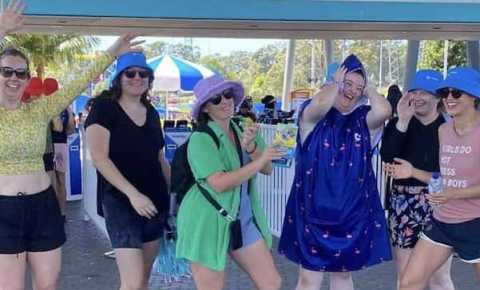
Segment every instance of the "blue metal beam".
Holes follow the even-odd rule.
[[[143,0],[84,0],[80,1],[62,0],[26,0],[28,7],[27,14],[41,16],[89,16],[154,19],[215,20],[279,21],[334,22],[338,21],[365,22],[447,23],[480,23],[480,4],[476,1],[417,0],[417,2],[393,0],[374,1],[350,0],[329,1],[323,0],[234,0],[177,0],[173,1]]]

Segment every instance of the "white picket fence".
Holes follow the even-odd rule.
[[[290,168],[275,167],[271,176],[259,174],[257,181],[258,190],[262,205],[266,213],[268,222],[273,235],[279,237],[281,233],[286,206],[294,176],[295,163],[293,162]],[[386,179],[383,171],[379,154],[375,154],[372,159],[373,167],[375,174],[378,176],[377,183],[381,198],[383,204],[385,193],[385,183]],[[267,144],[270,144],[273,139],[275,131],[275,125],[262,124],[260,127],[260,133]]]

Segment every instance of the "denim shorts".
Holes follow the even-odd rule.
[[[480,263],[480,218],[460,223],[451,224],[442,222],[432,218],[431,225],[426,228],[420,237],[434,244],[450,248],[455,252],[456,252],[462,261],[473,264]]]
[[[66,239],[63,220],[56,195],[51,187],[43,191],[35,194],[11,196],[0,195],[0,254],[17,254],[25,252],[39,252],[52,250],[58,248],[64,244]]]
[[[113,248],[115,249],[122,248],[142,248],[144,243],[154,241],[160,238],[164,231],[166,219],[166,215],[162,213],[159,213],[151,219],[139,215],[130,204],[125,202],[125,200],[117,198],[111,193],[105,193],[103,197],[103,201],[102,203],[107,231]]]

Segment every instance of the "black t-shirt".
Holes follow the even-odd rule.
[[[110,132],[109,153],[109,157],[122,174],[136,189],[150,198],[160,212],[167,212],[169,207],[167,188],[166,182],[162,173],[158,157],[160,151],[164,146],[164,139],[158,114],[152,105],[147,107],[147,115],[145,124],[142,126],[137,126],[129,117],[116,100],[109,98],[101,98],[95,102],[89,115],[85,123],[86,128],[93,124],[97,124],[105,128]],[[101,173],[97,171],[98,180],[97,183],[97,210],[100,215],[103,215],[101,204],[104,194],[109,194],[130,205],[128,198],[104,178]]]
[[[67,133],[66,134],[69,119],[69,115],[68,110],[65,109],[65,110],[61,112],[59,116],[62,122],[63,126],[63,130],[60,132],[53,130],[53,127],[51,130],[52,142],[55,143],[67,143],[68,138]],[[53,121],[49,122],[52,123],[52,122]]]
[[[382,160],[385,162],[391,163],[395,157],[409,161],[416,168],[430,172],[439,171],[439,144],[438,129],[445,121],[444,117],[440,114],[437,119],[427,125],[423,125],[419,120],[414,117],[410,120],[406,133],[401,132],[396,128],[397,118],[392,119],[387,125],[384,132],[382,140],[381,152]],[[408,179],[402,179],[394,180],[394,184],[414,186],[420,186],[425,184],[415,179],[412,178]]]

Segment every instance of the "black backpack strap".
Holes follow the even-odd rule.
[[[221,215],[229,221],[231,222],[235,220],[228,212],[227,210],[223,208],[201,184],[197,181],[196,183],[200,191],[205,198],[219,213]],[[236,149],[240,159],[241,166],[243,166],[243,154],[241,146],[239,137],[235,129],[231,123],[230,125],[233,131],[235,140]],[[207,125],[197,129],[197,131],[204,132],[210,135],[216,144],[219,149],[219,140],[214,131]],[[240,128],[240,131],[243,132],[242,128]]]
[[[196,131],[206,133],[212,138],[218,149],[220,147],[220,143],[218,138],[215,132],[208,125],[204,125],[197,128]]]
[[[197,182],[197,185],[200,190],[200,191],[202,194],[219,213],[221,215],[226,218],[230,222],[235,220],[228,212],[228,211],[221,206],[211,195],[201,184]]]

